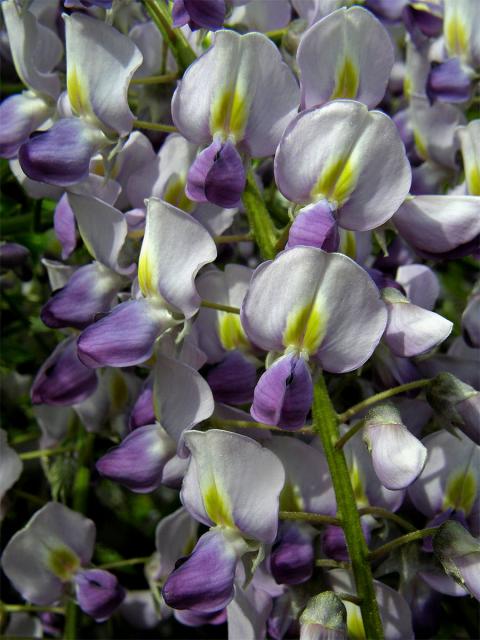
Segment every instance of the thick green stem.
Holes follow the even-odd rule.
[[[349,471],[343,450],[334,448],[339,436],[337,417],[329,396],[324,377],[320,372],[315,383],[313,407],[314,429],[319,435],[322,443],[331,475],[337,503],[338,512],[341,518],[357,590],[357,594],[361,601],[360,605],[366,638],[373,640],[383,638],[383,629],[375,593],[371,568],[367,560],[368,548],[361,527],[360,519],[352,486]]]
[[[411,532],[397,538],[370,552],[368,557],[371,562],[389,553],[395,549],[406,544],[431,536],[437,531],[438,527],[433,527]]]
[[[394,387],[370,397],[355,405],[341,414],[337,415],[340,422],[345,422],[358,413],[377,403],[401,393],[420,388],[426,386],[430,383],[430,379],[422,379]]]
[[[63,615],[65,614],[65,610],[61,607],[49,606],[42,606],[26,604],[8,604],[1,602],[0,605],[0,609],[4,611],[9,613],[26,612],[48,612]]]
[[[159,123],[154,123],[146,121],[136,119],[133,123],[134,127],[141,129],[162,132],[170,133],[178,131],[176,127],[172,125],[163,124]]]
[[[331,515],[318,514],[306,512],[286,511],[279,511],[279,518],[282,520],[287,520],[304,521],[309,522],[313,524],[330,525],[341,526],[341,520]]]
[[[263,259],[268,260],[273,259],[276,254],[277,233],[262,196],[255,181],[254,172],[250,170],[247,176],[247,183],[242,198],[249,222],[251,230],[253,233]]]
[[[76,640],[78,636],[77,635],[78,613],[79,613],[77,605],[74,600],[70,600],[67,605],[64,632],[63,636],[64,640]]]
[[[154,23],[160,31],[165,42],[167,42],[181,72],[184,72],[192,62],[196,59],[196,55],[181,31],[172,27],[172,22],[170,14],[164,0],[144,0],[144,4]]]
[[[221,311],[224,311],[229,313],[240,314],[240,308],[213,302],[206,300],[202,300],[201,305],[202,307],[209,308]]]

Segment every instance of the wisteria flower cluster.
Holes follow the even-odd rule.
[[[0,629],[6,637],[111,638],[226,638],[230,640],[476,638],[480,630],[480,284],[476,281],[480,251],[480,0],[3,0],[0,45],[3,73],[0,131],[2,218],[0,256],[3,326],[0,487],[2,535]]]

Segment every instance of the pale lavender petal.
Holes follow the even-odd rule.
[[[254,399],[251,409],[251,414],[255,420],[287,429],[297,429],[304,425],[313,401],[313,386],[309,368],[305,360],[292,354],[283,356],[264,372],[255,388]]]
[[[0,503],[2,500],[4,495],[19,478],[23,469],[23,463],[15,450],[8,445],[7,432],[0,428]]]
[[[29,93],[24,93],[11,96],[3,101],[0,106],[0,156],[4,158],[12,158],[16,156],[19,148],[28,138],[32,132],[36,130],[49,116],[52,108],[45,103],[41,98]]]
[[[158,565],[156,568],[156,578],[161,581],[174,571],[176,561],[181,557],[187,555],[188,551],[192,549],[194,543],[197,537],[198,524],[183,506],[174,512],[161,519],[156,528],[155,533],[155,544],[157,552],[159,555]]]
[[[78,342],[78,353],[81,361],[89,367],[115,366],[120,367],[131,366],[142,363],[152,355],[155,341],[170,324],[170,319],[167,311],[153,307],[148,301],[141,299],[121,303],[102,319],[87,327],[80,336]]]
[[[20,147],[19,152],[20,165],[27,176],[34,180],[60,186],[69,186],[81,181],[88,176],[90,161],[95,154],[105,143],[105,138],[101,132],[77,118],[65,118],[58,121],[48,130],[32,137]]]
[[[231,600],[234,594],[234,579],[238,557],[234,547],[219,529],[204,534],[197,543],[191,555],[178,566],[168,578],[162,590],[162,594],[167,604],[174,609],[188,609],[198,612],[208,613],[223,609]]]
[[[398,268],[395,279],[403,288],[411,303],[432,311],[440,293],[440,285],[437,277],[433,270],[425,265],[415,264],[403,265]]]
[[[153,491],[161,485],[163,469],[166,463],[175,453],[176,448],[175,443],[159,425],[148,425],[137,428],[132,432],[117,446],[111,449],[97,461],[96,466],[100,474],[127,487],[131,490],[138,493],[148,493]]]
[[[62,247],[62,259],[65,260],[69,257],[76,247],[76,226],[74,214],[69,202],[67,194],[65,193],[58,202],[54,214],[54,227],[55,233]]]
[[[288,241],[286,247],[288,249],[299,245],[316,247],[330,252],[337,251],[339,246],[340,240],[338,225],[332,212],[332,208],[329,204],[327,200],[322,200],[302,209],[295,218],[289,232]]]
[[[34,380],[31,391],[32,404],[65,405],[71,405],[81,402],[94,393],[98,383],[96,373],[82,363],[79,359],[77,353],[77,341],[73,338],[69,338],[58,345],[42,366]]]
[[[80,608],[97,622],[102,622],[108,619],[120,605],[126,596],[126,591],[118,582],[117,578],[111,573],[107,571],[99,569],[90,569],[80,571],[75,577],[75,591],[78,604]]]

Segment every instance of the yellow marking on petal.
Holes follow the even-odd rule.
[[[89,99],[86,87],[83,84],[79,73],[77,67],[69,64],[67,72],[67,90],[70,103],[73,110],[77,115],[88,115],[91,111]]]
[[[480,196],[480,169],[476,166],[471,166],[466,172],[466,178],[468,189],[470,195]]]
[[[205,509],[208,516],[216,525],[234,528],[235,526],[232,519],[231,510],[228,501],[224,495],[223,496],[214,482],[208,488],[203,494],[203,500]]]
[[[295,309],[289,313],[283,336],[283,343],[286,348],[291,347],[311,355],[317,351],[326,333],[327,316],[323,308],[320,308],[320,302],[314,299],[312,302],[300,308]]]
[[[344,254],[353,259],[357,258],[356,257],[356,240],[355,233],[350,230],[340,229],[340,243],[339,252]]]
[[[56,577],[63,581],[70,580],[73,574],[77,571],[80,566],[80,561],[77,555],[70,549],[64,546],[60,546],[50,550],[48,555],[48,559],[47,563],[49,568]]]
[[[358,507],[368,506],[369,502],[364,490],[363,481],[357,464],[354,459],[350,467],[350,477],[353,490],[357,505]]]
[[[304,503],[298,486],[291,483],[292,482],[287,481],[284,486],[280,495],[279,502],[280,506],[280,510],[285,511],[304,511]]]
[[[138,269],[138,280],[141,291],[145,297],[149,297],[156,296],[158,293],[154,277],[151,261],[145,245],[146,243],[146,238],[144,238],[139,258]]]
[[[413,132],[413,136],[416,149],[420,157],[425,160],[428,159],[428,155],[426,145],[423,138],[418,130],[414,128]]]
[[[174,174],[167,182],[163,196],[163,200],[188,213],[192,211],[194,204],[186,195],[185,191],[186,179]]]
[[[238,87],[229,87],[222,90],[214,100],[212,104],[210,115],[210,131],[214,137],[219,134],[224,138],[231,137],[236,142],[240,141],[244,135],[248,117],[248,110],[247,101]]]
[[[405,74],[403,84],[403,89],[405,97],[410,100],[412,88],[412,81],[409,75]]]
[[[469,40],[469,31],[458,12],[454,12],[453,14],[445,18],[444,33],[447,50],[451,56],[464,56],[468,54]]]
[[[340,206],[348,199],[356,185],[358,176],[358,166],[350,156],[341,156],[328,162],[322,172],[316,184],[312,190],[311,194],[314,199],[324,198],[328,200],[336,206]]]
[[[241,349],[249,346],[249,341],[244,331],[238,314],[223,312],[218,312],[218,332],[221,344],[227,350]]]
[[[366,636],[364,627],[360,608],[356,605],[348,602],[344,602],[347,610],[347,624],[348,636],[350,640],[366,640]]]
[[[330,100],[339,99],[339,98],[354,99],[357,94],[359,83],[359,74],[357,66],[349,56],[345,56],[341,64],[337,66],[336,73],[336,82],[334,90],[330,96]]]
[[[456,473],[451,475],[447,483],[443,505],[444,509],[452,508],[456,510],[462,510],[468,516],[471,512],[477,491],[476,480],[474,474],[470,471]]]

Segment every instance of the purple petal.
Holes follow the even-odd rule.
[[[96,622],[102,622],[108,619],[122,602],[127,594],[113,574],[107,571],[98,569],[81,570],[75,577],[75,585],[76,597],[79,607],[86,613],[95,619]]]
[[[7,158],[12,158],[16,156],[19,148],[28,138],[32,132],[36,130],[48,117],[50,109],[42,99],[25,93],[11,96],[2,102],[0,106],[0,157]]]
[[[340,238],[337,224],[328,201],[322,200],[301,210],[295,219],[290,229],[288,240],[286,247],[288,249],[299,245],[316,247],[331,252],[338,251]]]
[[[159,425],[148,425],[136,429],[123,440],[120,445],[111,449],[97,461],[96,466],[101,475],[124,485],[133,491],[140,493],[148,493],[159,487],[162,480],[162,471],[166,463],[175,453],[176,447],[174,442]]]
[[[296,429],[304,425],[313,400],[313,387],[309,368],[304,359],[291,354],[282,357],[273,364],[261,377],[255,389],[254,400],[251,410],[251,414],[257,421],[290,429]]]
[[[470,98],[471,90],[471,81],[458,58],[451,58],[431,69],[427,81],[426,91],[431,102],[437,99],[443,102],[458,103],[465,102]]]
[[[98,130],[86,124],[80,118],[66,118],[58,121],[48,130],[32,137],[20,147],[19,154],[20,165],[27,176],[34,180],[60,186],[68,186],[79,182],[88,176],[90,160],[102,145],[103,134]]]
[[[172,10],[172,23],[174,27],[180,27],[184,26],[189,23],[190,18],[189,14],[185,6],[184,0],[174,0]]]
[[[210,370],[206,377],[207,381],[211,388],[216,401],[227,404],[243,404],[252,401],[254,390],[256,383],[256,368],[254,364],[248,360],[238,351],[234,351],[227,354],[224,360]]]
[[[54,214],[54,227],[55,233],[62,247],[62,259],[65,260],[69,257],[76,247],[76,226],[75,217],[68,200],[67,194],[65,193],[58,202]]]
[[[188,16],[191,30],[202,28],[210,30],[220,29],[223,25],[225,18],[226,9],[225,4],[225,0],[181,0],[180,2]],[[175,5],[179,2],[176,0]]]
[[[156,309],[144,299],[124,302],[116,307],[106,316],[88,327],[80,336],[78,342],[78,353],[81,361],[90,367],[114,366],[119,367],[132,366],[145,361],[152,355],[155,340],[161,334],[165,327],[167,313]]]
[[[234,593],[234,579],[238,557],[233,547],[227,540],[221,531],[215,530],[205,534],[200,538],[191,555],[177,567],[165,582],[162,593],[166,603],[174,609],[190,609],[196,612],[203,612],[207,613],[221,610],[232,600]]]
[[[245,187],[246,178],[242,160],[234,145],[229,141],[223,144],[217,138],[212,144],[199,154],[190,169],[187,180],[186,193],[189,198],[198,202],[208,201],[221,207],[230,208],[238,206],[243,191]]]
[[[95,262],[79,268],[72,276],[65,287],[55,292],[41,310],[41,319],[48,327],[57,328],[71,327],[82,329],[86,327],[94,321],[97,314],[109,311],[119,289],[122,285],[122,280],[112,271]]]
[[[271,572],[277,583],[282,584],[300,584],[310,579],[313,573],[314,563],[314,552],[311,535],[300,527],[297,523],[283,523],[279,533],[278,539],[272,551],[270,561]]]
[[[130,415],[129,425],[131,430],[133,430],[139,427],[153,424],[155,421],[155,415],[153,401],[153,382],[150,378],[146,383],[136,400]]]
[[[8,242],[4,244],[0,245],[0,268],[5,269],[11,269],[22,266],[30,255],[29,249],[22,245],[17,243]]]
[[[96,373],[82,363],[77,356],[77,344],[75,339],[71,338],[60,343],[42,366],[35,379],[31,391],[32,404],[70,405],[82,402],[94,392],[98,383]]]

